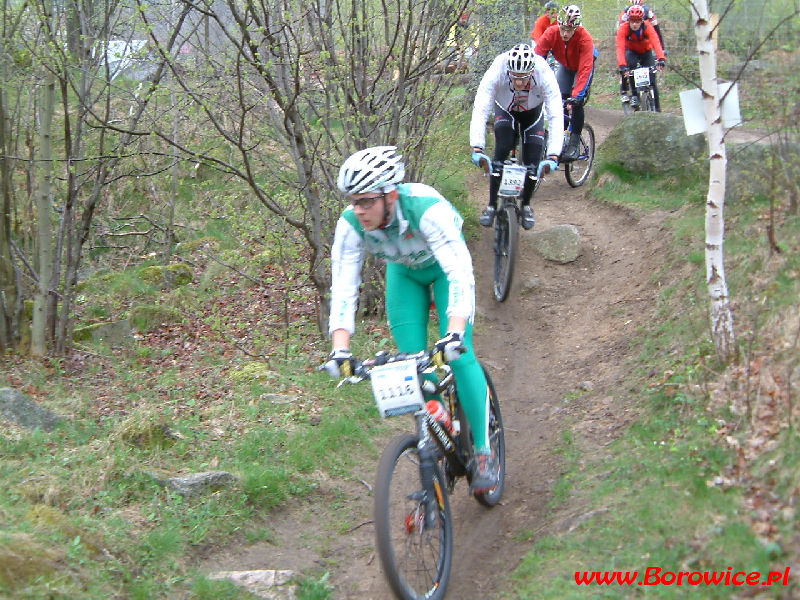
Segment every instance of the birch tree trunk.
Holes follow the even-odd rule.
[[[718,87],[716,63],[715,26],[709,13],[707,0],[690,0],[695,18],[695,30],[699,59],[702,98],[707,126],[707,137],[709,152],[709,186],[706,205],[705,234],[705,249],[706,279],[711,303],[710,310],[711,332],[717,355],[722,360],[726,362],[735,357],[734,330],[723,260],[724,227],[723,213],[726,187],[726,153]]]

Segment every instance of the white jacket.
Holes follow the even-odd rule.
[[[485,148],[487,119],[495,103],[505,110],[510,110],[514,99],[513,84],[508,75],[507,63],[508,51],[497,56],[483,77],[478,87],[474,103],[470,127],[470,146]],[[543,57],[536,55],[534,61],[534,68],[530,82],[526,110],[534,108],[543,102],[548,125],[548,141],[546,155],[561,155],[564,138],[564,119],[561,93],[555,75]]]

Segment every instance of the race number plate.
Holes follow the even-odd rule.
[[[645,87],[650,85],[650,72],[648,67],[642,67],[633,70],[634,81],[636,87]]]
[[[387,364],[373,368],[370,376],[374,397],[381,417],[389,417],[414,412],[424,407],[423,397],[418,382],[418,378],[415,360],[406,360]]]
[[[499,193],[503,195],[509,195],[516,196],[522,190],[527,172],[526,166],[517,165],[505,165],[503,171]]]

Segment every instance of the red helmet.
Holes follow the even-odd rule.
[[[628,9],[627,13],[629,21],[642,21],[644,18],[644,9],[639,5],[633,5]]]

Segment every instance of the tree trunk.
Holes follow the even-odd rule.
[[[55,85],[53,73],[48,72],[39,109],[40,167],[37,171],[38,187],[36,196],[37,218],[37,240],[39,264],[38,287],[34,297],[33,318],[31,338],[31,355],[36,356],[44,356],[47,352],[47,325],[48,319],[47,310],[53,264],[51,213],[51,193],[53,172],[51,142],[51,128],[54,109]]]
[[[734,358],[736,353],[733,322],[724,270],[723,250],[724,236],[724,221],[723,214],[726,185],[726,153],[720,105],[716,65],[715,22],[710,16],[706,0],[691,0],[695,18],[695,31],[698,49],[702,96],[707,126],[707,136],[710,162],[709,185],[706,206],[705,233],[705,255],[707,284],[711,302],[710,313],[712,338],[718,358],[726,362]]]
[[[16,347],[17,342],[15,333],[18,329],[16,310],[18,294],[11,251],[11,191],[9,179],[10,174],[7,129],[7,121],[5,97],[5,91],[0,89],[0,151],[3,156],[0,160],[0,352]]]
[[[5,84],[0,90],[0,156],[0,218],[0,354],[17,346],[19,339],[19,293],[15,274],[11,248],[12,232],[11,220],[12,203],[10,177],[12,171],[10,164],[12,152],[10,150],[11,140],[6,98]],[[7,58],[5,32],[0,38],[0,81],[7,82],[10,68]],[[4,15],[7,8],[4,1]],[[7,28],[4,22],[4,33]]]

